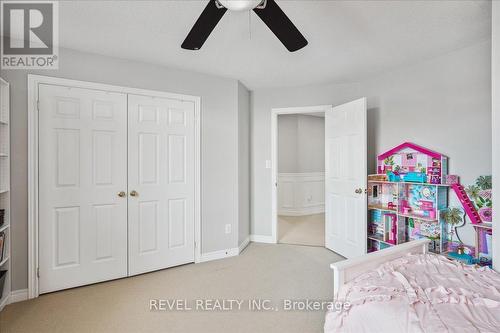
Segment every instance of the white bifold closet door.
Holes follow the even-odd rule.
[[[129,101],[128,165],[129,171],[129,274],[132,275],[187,263],[194,261],[194,189],[195,185],[194,172],[194,103],[146,96],[128,95]]]
[[[50,85],[39,85],[39,190],[38,194],[39,242],[39,292],[44,293],[142,273],[187,263],[194,262],[194,226],[195,162],[194,103],[177,100]]]
[[[117,194],[127,190],[127,96],[123,94],[40,84],[39,89],[39,257],[39,292],[43,293],[127,276],[127,198]]]

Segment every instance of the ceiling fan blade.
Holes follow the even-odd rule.
[[[192,50],[196,50],[200,49],[227,10],[225,7],[219,8],[216,3],[216,0],[210,0],[209,2],[196,22],[181,46],[184,49]]]
[[[259,17],[269,28],[291,53],[306,46],[308,43],[305,38],[277,4],[274,0],[267,0],[266,5],[263,9],[255,8],[254,11]]]

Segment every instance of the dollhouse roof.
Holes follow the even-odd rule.
[[[383,160],[388,157],[397,153],[404,149],[408,149],[409,148],[437,159],[441,159],[442,155],[438,153],[420,146],[409,142],[405,142],[382,154],[378,156],[378,160]]]

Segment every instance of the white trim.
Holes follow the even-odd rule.
[[[280,114],[297,114],[318,113],[325,112],[334,106],[332,105],[320,105],[316,106],[294,107],[278,108],[274,108],[272,109],[272,113],[277,115]]]
[[[312,207],[303,207],[295,209],[286,208],[280,208],[278,211],[278,216],[286,216],[295,217],[311,215],[323,214],[325,211],[325,206],[326,205],[323,204]]]
[[[305,172],[303,173],[278,173],[278,177],[288,177],[299,178],[309,180],[316,180],[319,178],[324,178],[325,174],[325,172]]]
[[[18,289],[20,290],[15,290],[11,292],[9,304],[10,304],[23,301],[28,300],[28,289]]]
[[[8,297],[4,297],[2,303],[0,303],[0,311],[1,311],[9,304],[24,301],[28,299],[28,289],[21,289],[19,290],[11,291]],[[5,289],[4,292],[8,292]]]
[[[276,242],[275,237],[266,235],[250,235],[250,240],[251,242],[262,243],[276,244]]]
[[[278,180],[278,172],[277,168],[278,162],[278,137],[277,139],[278,131],[278,115],[283,114],[301,114],[325,112],[333,107],[332,105],[321,105],[317,106],[300,107],[278,108],[273,108],[271,111],[271,181],[272,205],[271,227],[272,233],[271,235],[272,243],[278,243],[277,234],[277,223],[278,207],[277,189],[276,185]]]
[[[331,264],[330,266],[334,273],[334,299],[337,299],[338,293],[343,285],[364,273],[375,269],[382,264],[390,260],[409,254],[414,254],[427,253],[428,245],[431,241],[426,238],[418,240],[405,243],[361,256]]]
[[[201,193],[200,189],[201,179],[201,98],[197,96],[179,94],[135,88],[110,85],[98,83],[29,74],[28,79],[28,298],[34,298],[39,296],[37,271],[38,263],[38,144],[38,118],[37,105],[39,84],[46,84],[107,91],[164,98],[193,102],[195,111],[195,226],[195,263],[202,262],[201,245]]]
[[[238,252],[239,254],[242,253],[245,248],[249,245],[250,241],[250,236],[247,237],[247,238],[243,240],[243,242],[239,245]]]
[[[38,169],[38,113],[36,112],[38,95],[37,90],[38,83],[34,77],[28,75],[28,166],[28,298],[33,298],[38,297],[38,279],[37,275],[38,259]]]
[[[239,246],[238,248],[233,248],[229,249],[210,252],[205,253],[201,254],[200,259],[200,260],[196,262],[199,263],[211,261],[216,260],[237,256],[249,245],[250,241],[250,237],[247,237]]]
[[[239,248],[233,248],[229,249],[210,252],[209,252],[201,254],[200,260],[197,262],[200,263],[210,261],[227,258],[240,255],[239,254]]]
[[[9,303],[10,305],[10,301],[11,295],[7,296],[9,297],[4,297],[2,301],[1,303],[0,301],[0,311],[2,311],[4,307],[8,305]]]

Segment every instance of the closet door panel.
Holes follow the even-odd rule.
[[[126,276],[127,272],[127,198],[118,196],[119,191],[126,191],[127,171],[127,97],[123,94],[93,90],[47,85],[39,85],[39,258],[40,270],[39,291],[44,293]]]
[[[145,272],[187,263],[194,261],[194,116],[194,103],[176,100],[145,96],[129,95],[128,99],[129,117],[129,150],[128,154],[129,166],[129,245],[129,275],[139,274]]]

